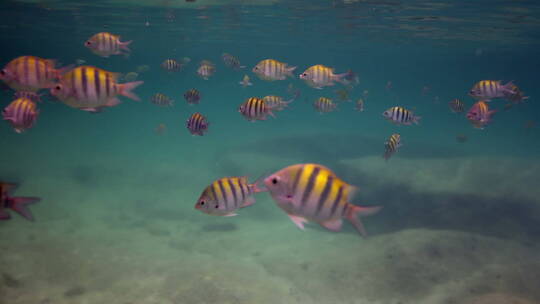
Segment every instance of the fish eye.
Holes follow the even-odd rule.
[[[7,70],[4,69],[0,70],[0,75],[6,75],[6,71]]]
[[[218,209],[219,207],[219,205],[215,205],[215,208]]]
[[[256,67],[254,67],[255,70],[259,70],[258,69],[257,65]]]
[[[58,86],[55,86],[55,90],[56,90],[60,91],[62,88],[60,85],[56,85]]]
[[[303,73],[302,76],[305,76],[303,77],[307,76],[307,73]]]
[[[205,201],[203,200],[201,201],[200,202],[201,207],[202,206],[205,205]]]
[[[88,46],[91,45],[91,41],[86,41],[85,44],[86,45]]]
[[[274,184],[274,185],[278,183],[278,179],[274,177],[272,180],[272,184]]]

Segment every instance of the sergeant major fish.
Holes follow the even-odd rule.
[[[54,60],[40,58],[33,56],[21,56],[10,61],[0,72],[0,80],[2,80],[11,88],[18,91],[23,91],[34,92],[44,88],[50,88],[60,76],[63,72],[72,67],[66,67],[59,69],[54,68],[56,64]]]
[[[11,124],[14,129],[16,133],[21,133],[30,128],[34,125],[40,112],[38,111],[35,102],[27,98],[18,98],[9,104],[2,112],[3,120],[7,120]]]
[[[337,108],[337,104],[333,102],[333,100],[329,98],[325,97],[319,97],[314,103],[313,105],[316,111],[317,111],[322,114],[323,113],[331,112],[335,110]]]
[[[416,116],[413,112],[402,107],[396,106],[390,108],[383,113],[383,115],[387,120],[391,121],[396,124],[401,125],[410,125],[414,123],[418,125],[421,118],[420,116]]]
[[[252,122],[258,120],[266,120],[268,115],[269,115],[275,118],[271,108],[266,104],[265,100],[255,97],[247,98],[246,101],[239,106],[239,111],[247,120]]]
[[[400,134],[392,134],[385,143],[385,152],[383,156],[384,159],[387,160],[396,152],[397,152],[398,148],[402,146],[401,142],[401,138]]]
[[[488,104],[484,101],[479,101],[473,105],[469,110],[466,116],[473,126],[478,129],[484,129],[486,125],[490,124],[493,114],[497,111],[493,110],[490,110]]]
[[[351,71],[341,74],[334,74],[334,69],[323,65],[315,65],[308,68],[303,73],[299,75],[300,79],[304,80],[308,85],[312,87],[317,89],[321,89],[326,86],[333,86],[335,82],[339,82],[346,85],[350,83],[347,79],[350,75]]]
[[[120,41],[120,36],[116,35],[106,32],[102,32],[94,35],[87,40],[84,45],[92,51],[93,53],[102,57],[108,57],[112,55],[126,55],[130,53],[129,45],[133,41],[128,41],[124,42]]]
[[[501,81],[487,80],[482,80],[475,84],[470,90],[469,95],[476,99],[480,99],[488,102],[495,98],[504,98],[508,94],[512,94],[512,89],[513,83],[509,82],[502,86]]]
[[[238,70],[244,68],[246,67],[241,65],[239,59],[234,56],[230,54],[226,53],[223,53],[222,55],[222,59],[227,67],[231,68],[235,70]]]
[[[209,124],[205,116],[197,112],[190,116],[186,122],[186,126],[189,131],[192,135],[196,135],[203,136],[205,132],[207,132],[209,125]]]
[[[285,80],[287,76],[294,77],[292,73],[296,68],[295,66],[289,67],[286,63],[280,62],[274,59],[266,59],[259,62],[252,70],[260,79],[268,81]]]

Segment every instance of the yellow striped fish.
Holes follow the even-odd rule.
[[[54,85],[55,81],[59,78],[61,73],[71,67],[67,67],[60,69],[55,69],[55,60],[44,59],[33,56],[21,56],[10,61],[0,72],[0,80],[2,80],[10,87],[15,90],[33,92],[43,88],[49,88]]]
[[[84,44],[87,48],[89,48],[93,53],[102,57],[108,57],[111,55],[125,55],[129,54],[130,50],[128,47],[132,41],[120,42],[120,35],[116,35],[106,32],[102,32],[94,35],[87,40]]]
[[[342,219],[345,218],[350,221],[361,236],[368,236],[358,216],[364,216],[376,213],[382,207],[365,207],[354,205],[350,203],[357,188],[348,184],[335,175],[330,169],[318,164],[297,164],[285,168],[265,178],[264,183],[277,205],[288,214],[291,219],[300,229],[304,229],[304,222],[313,221],[332,231],[340,231],[342,224]]]
[[[465,108],[465,104],[460,100],[456,98],[449,102],[449,106],[452,112],[455,113],[460,113],[464,112]]]
[[[263,99],[256,97],[249,98],[243,103],[239,107],[239,112],[249,121],[262,120],[266,120],[268,115],[269,115],[275,118],[274,113],[273,115],[272,110],[266,103]]]
[[[337,108],[337,104],[334,103],[333,100],[325,97],[320,97],[315,101],[313,105],[316,110],[321,113],[325,113],[334,111]]]
[[[259,62],[252,70],[260,79],[268,81],[285,80],[287,76],[294,77],[292,73],[297,67],[289,67],[286,63],[280,62],[274,59],[266,59]]]
[[[414,123],[418,125],[421,118],[420,116],[417,116],[411,111],[399,106],[395,106],[390,108],[383,113],[383,115],[387,120],[391,121],[396,124],[401,125],[410,125]]]
[[[400,134],[392,134],[389,138],[385,143],[385,152],[383,156],[384,159],[387,160],[398,150],[398,148],[402,146],[401,142],[401,138]]]
[[[294,98],[290,100],[285,101],[282,97],[278,96],[270,95],[262,98],[266,103],[266,104],[270,109],[278,111],[282,111],[284,108],[288,106],[288,104],[294,101]]]
[[[162,93],[155,93],[151,98],[151,102],[156,105],[158,106],[165,107],[169,107],[173,106],[174,102],[170,97]]]
[[[264,191],[257,186],[258,182],[251,184],[248,183],[247,177],[225,177],[215,181],[204,190],[195,205],[195,208],[207,214],[221,216],[233,216],[238,215],[234,212],[238,209],[249,206],[255,203],[255,200],[253,194]]]
[[[27,98],[18,98],[12,102],[2,111],[2,115],[3,119],[7,121],[11,124],[14,129],[16,133],[21,133],[30,128],[34,125],[39,114],[36,104],[31,100]]]
[[[318,64],[310,67],[301,74],[300,73],[299,78],[304,80],[308,85],[317,89],[321,89],[325,86],[333,86],[335,81],[340,82],[346,85],[350,83],[347,79],[350,75],[351,71],[341,74],[334,74],[334,69],[323,65]]]
[[[167,59],[163,61],[160,66],[165,70],[170,72],[171,71],[180,71],[182,67],[183,66],[174,59]]]
[[[91,112],[99,112],[105,107],[111,107],[120,103],[116,95],[122,95],[137,101],[141,99],[130,91],[142,84],[144,81],[139,81],[120,84],[116,81],[118,74],[113,73],[91,66],[80,66],[63,75],[59,83],[52,88],[50,92],[65,104],[72,107]]]
[[[501,84],[501,81],[487,80],[482,80],[475,84],[470,90],[469,95],[477,99],[481,99],[489,102],[493,98],[504,98],[506,94],[512,94],[512,88],[513,84],[511,81],[504,85]]]

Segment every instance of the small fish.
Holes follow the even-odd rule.
[[[369,91],[367,89],[363,91],[362,94],[363,98],[366,99],[367,99],[369,95]]]
[[[77,66],[82,65],[86,63],[86,60],[82,59],[76,59],[76,61],[75,61]]]
[[[222,216],[235,216],[238,209],[249,206],[255,203],[254,194],[265,190],[259,188],[258,181],[253,184],[249,184],[247,177],[225,177],[215,181],[207,187],[204,190],[195,205],[195,209],[199,210],[204,213],[211,215]]]
[[[238,70],[244,68],[246,67],[241,65],[239,59],[234,56],[230,54],[226,53],[223,53],[222,55],[222,59],[227,67],[231,68],[235,70]]]
[[[383,111],[383,116],[388,120],[393,122],[399,125],[410,125],[414,123],[418,125],[421,118],[420,116],[416,116],[413,112],[402,107],[396,106],[390,108],[384,112]]]
[[[160,93],[155,93],[151,98],[151,103],[152,103],[158,106],[165,107],[170,107],[174,105],[174,101],[168,96],[164,94]]]
[[[270,95],[262,98],[266,103],[267,106],[272,110],[281,111],[286,107],[287,107],[289,103],[293,102],[295,100],[294,98],[290,100],[286,101],[284,101],[282,97],[278,96]]]
[[[250,97],[243,103],[239,107],[239,111],[247,120],[252,122],[258,120],[266,120],[268,115],[269,115],[275,118],[274,113],[273,115],[272,110],[266,103],[263,99],[255,97]]]
[[[150,70],[150,66],[146,65],[139,65],[141,66],[137,66],[136,71],[137,73],[141,73],[148,72]]]
[[[215,67],[211,62],[204,60],[203,60],[200,65],[197,71],[198,76],[199,76],[205,80],[208,80],[210,76],[212,76],[215,72]]]
[[[392,89],[393,88],[393,84],[392,81],[388,81],[385,87],[386,90],[388,91]]]
[[[35,92],[18,91],[14,93],[15,98],[26,98],[31,100],[34,102],[41,102],[41,96],[45,95],[43,94],[38,94]]]
[[[163,61],[160,66],[165,70],[171,72],[177,72],[181,70],[182,69],[182,65],[175,60],[173,59],[167,59]]]
[[[264,184],[277,205],[289,215],[290,219],[303,231],[305,222],[313,221],[332,231],[340,231],[342,224],[343,217],[350,221],[361,236],[368,236],[358,217],[376,214],[382,207],[365,207],[354,205],[350,203],[357,189],[342,180],[331,170],[321,165],[315,164],[297,164],[285,168],[271,175],[264,179]]]
[[[323,65],[314,65],[305,70],[303,73],[299,75],[300,79],[304,80],[308,85],[312,87],[317,89],[321,89],[326,86],[333,86],[335,82],[339,82],[346,85],[350,82],[346,78],[351,76],[348,74],[352,72],[351,71],[341,74],[334,74],[334,69]]]
[[[463,134],[459,134],[457,135],[456,136],[456,141],[459,143],[465,143],[468,139],[469,138],[465,135]]]
[[[161,135],[165,134],[167,130],[167,126],[163,123],[160,123],[154,130],[155,133],[159,135]]]
[[[383,158],[387,161],[396,151],[397,153],[398,148],[402,146],[401,142],[401,138],[400,134],[392,134],[385,143],[385,152],[383,156]]]
[[[243,79],[238,83],[240,84],[244,87],[250,86],[254,85],[250,82],[250,79],[248,75],[246,75],[248,74],[244,75]]]
[[[191,58],[187,57],[183,57],[181,60],[181,61],[183,64],[187,64],[191,62]]]
[[[352,87],[359,84],[359,76],[351,70],[349,69],[346,74],[344,78],[344,79],[346,82],[345,84],[349,86],[350,87]]]
[[[14,129],[16,133],[21,133],[28,129],[30,129],[35,123],[39,114],[36,104],[31,100],[27,98],[18,98],[10,103],[2,112],[3,120],[7,120],[11,124]]]
[[[338,89],[340,90],[336,90],[335,92],[338,97],[339,101],[347,102],[351,102],[351,100],[349,96],[349,91],[345,89]]]
[[[359,98],[356,102],[355,106],[355,110],[361,112],[365,111],[364,110],[364,100],[361,98]]]
[[[452,112],[455,113],[460,113],[464,112],[465,108],[465,104],[460,100],[456,98],[449,102],[449,106]]]
[[[123,80],[129,82],[137,80],[137,79],[139,75],[137,72],[129,72],[123,76]]]
[[[193,104],[199,104],[201,99],[201,95],[199,91],[197,89],[193,88],[184,93],[184,97],[188,104],[192,105]]]
[[[18,186],[17,184],[0,181],[0,220],[7,220],[11,218],[11,216],[8,212],[9,208],[10,209],[16,212],[25,218],[30,221],[34,221],[34,217],[30,211],[27,207],[28,205],[36,203],[40,201],[41,199],[37,197],[11,197],[10,192],[14,191]]]
[[[108,57],[112,55],[125,55],[130,53],[129,45],[132,41],[120,42],[120,36],[116,35],[106,32],[102,32],[94,35],[87,40],[84,44],[86,47],[90,49],[93,53],[102,57]]]
[[[186,126],[189,131],[192,135],[196,135],[203,136],[205,132],[207,132],[209,125],[205,116],[197,112],[190,116],[186,122]]]
[[[501,81],[487,80],[482,80],[475,84],[470,90],[469,95],[476,99],[480,99],[488,102],[492,100],[490,99],[497,98],[505,98],[507,94],[512,94],[513,92],[512,88],[514,83],[510,82],[504,85],[501,84]]]
[[[524,96],[524,94],[515,84],[511,84],[510,87],[511,92],[505,92],[504,94],[506,99],[512,103],[513,105],[522,103],[529,98],[528,96]]]
[[[251,71],[256,74],[260,79],[267,81],[285,80],[287,76],[294,78],[294,76],[292,73],[297,67],[290,67],[285,63],[272,59],[266,59],[259,62]]]
[[[56,97],[65,104],[71,107],[90,112],[99,112],[104,108],[118,105],[121,101],[116,97],[120,95],[127,97],[136,101],[140,101],[139,97],[131,91],[145,82],[139,81],[120,84],[117,81],[118,74],[110,72],[91,66],[80,66],[63,75],[59,83],[52,87],[50,91],[52,95]]]
[[[424,96],[428,94],[430,90],[430,87],[428,86],[423,86],[423,87],[421,91],[421,95]]]
[[[337,104],[336,104],[330,99],[326,97],[319,97],[314,103],[313,105],[316,110],[322,114],[323,113],[331,112],[335,110],[337,108]]]
[[[484,129],[486,125],[488,125],[491,121],[491,119],[496,110],[490,110],[486,101],[479,101],[473,105],[469,110],[466,116],[473,126],[478,129]]]
[[[0,80],[2,80],[11,88],[18,91],[23,91],[34,92],[44,88],[50,88],[60,76],[64,71],[72,67],[66,67],[59,69],[54,68],[56,64],[54,60],[40,58],[33,56],[21,56],[10,61],[0,72]]]

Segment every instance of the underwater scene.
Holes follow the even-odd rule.
[[[3,0],[0,6],[0,304],[112,303],[117,304],[305,304],[540,304],[540,107],[539,103],[540,1],[347,0]]]

